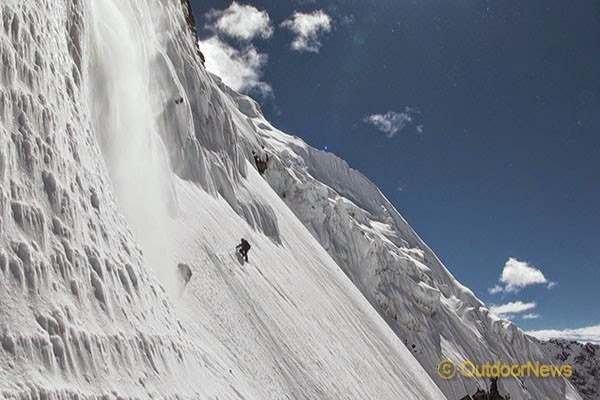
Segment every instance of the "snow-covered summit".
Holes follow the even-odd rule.
[[[441,357],[543,358],[541,348],[509,323],[495,319],[472,293],[458,283],[371,182],[335,156],[320,152],[270,126],[254,101],[227,88],[205,70],[190,27],[190,7],[185,1],[151,0],[38,1],[8,0],[0,4],[0,324],[0,397],[11,399],[217,399],[399,399],[454,399],[472,391],[475,382],[436,380],[435,368]],[[503,387],[515,398],[579,398],[563,380],[527,382],[507,381]],[[272,158],[264,180],[254,167],[251,152],[264,146]],[[242,236],[251,241],[250,263],[239,262],[232,250]],[[184,288],[177,265],[190,265],[193,278]]]

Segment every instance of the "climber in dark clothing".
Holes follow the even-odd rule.
[[[508,394],[505,396],[500,395],[498,389],[497,385],[498,377],[493,377],[489,380],[491,381],[490,386],[489,393],[482,389],[478,389],[474,395],[471,396],[467,395],[460,400],[510,400],[510,395]]]
[[[245,261],[248,262],[248,251],[250,250],[251,246],[247,240],[243,238],[242,238],[240,243],[236,248],[239,252],[244,258]]]
[[[268,154],[266,154],[264,146],[263,145],[261,153],[257,153],[256,151],[252,151],[253,156],[257,169],[262,176],[266,170],[268,167],[268,163],[269,159]]]
[[[261,161],[259,155],[253,150],[252,153],[255,163],[257,167],[258,169]]]
[[[489,398],[494,400],[498,399],[502,399],[504,397],[501,397],[498,391],[497,385],[498,377],[492,377],[491,380],[489,394]]]

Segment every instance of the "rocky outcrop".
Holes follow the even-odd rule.
[[[595,344],[588,343],[586,344],[574,341],[557,339],[553,339],[546,342],[542,342],[542,346],[556,363],[561,364],[569,364],[573,366],[573,375],[570,379],[571,383],[575,386],[583,398],[587,400],[598,400],[600,397],[600,346]]]
[[[195,18],[194,17],[190,0],[181,0],[183,11],[193,39],[197,43],[198,41],[198,36]],[[197,53],[203,65],[206,59],[203,54],[199,48],[196,43]]]
[[[499,392],[497,386],[497,378],[492,378],[489,391],[482,389],[477,389],[476,393],[471,396],[467,395],[460,399],[461,400],[510,400],[510,395],[502,396]]]

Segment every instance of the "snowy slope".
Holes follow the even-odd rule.
[[[248,99],[230,97],[204,69],[180,2],[161,0],[118,0],[70,1],[4,0],[0,5],[0,338],[0,397],[10,399],[217,399],[399,399],[446,399],[406,347],[306,228],[248,162],[250,148],[258,143],[246,115],[260,116]],[[231,250],[242,235],[251,240],[250,263],[241,265]],[[176,264],[189,263],[195,275],[184,291]]]
[[[579,391],[583,398],[587,400],[596,400],[600,399],[600,345],[589,343],[584,344],[576,341],[557,339],[541,342],[542,347],[546,350],[552,359],[558,364],[569,364],[573,366],[573,376],[570,380]]]
[[[511,322],[499,319],[468,289],[456,281],[431,250],[418,236],[377,188],[360,173],[352,169],[342,160],[331,154],[312,148],[300,140],[277,130],[268,123],[246,97],[230,92],[230,95],[247,119],[239,118],[243,130],[253,132],[260,138],[256,145],[251,138],[249,148],[259,148],[264,145],[271,156],[270,167],[266,174],[266,180],[334,259],[407,346],[448,398],[461,398],[476,391],[477,387],[486,387],[486,381],[474,379],[442,380],[437,373],[437,363],[448,358],[458,363],[469,359],[480,364],[499,360],[512,365],[538,361],[542,363],[552,363],[539,344],[526,335]],[[513,399],[552,399],[579,398],[573,386],[564,379],[549,379],[526,378],[500,381],[500,393],[510,393]]]

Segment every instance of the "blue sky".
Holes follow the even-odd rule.
[[[336,153],[376,183],[458,279],[489,304],[527,330],[559,330],[552,334],[600,341],[600,253],[600,65],[600,3],[596,1],[446,1],[359,0],[297,1],[263,0],[241,2],[192,0],[208,68],[220,75],[231,86],[259,100],[268,119],[284,131],[298,135],[312,145]]]

